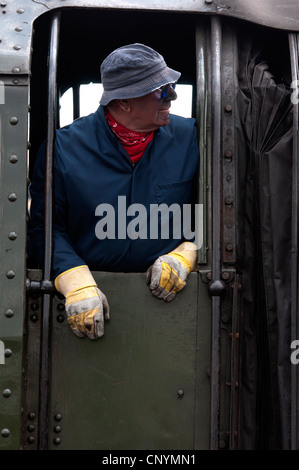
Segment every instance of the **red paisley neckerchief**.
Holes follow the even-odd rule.
[[[112,131],[116,136],[118,140],[128,153],[133,164],[137,163],[142,157],[145,151],[147,146],[153,138],[154,132],[145,133],[135,132],[126,128],[118,122],[105,110],[105,115],[108,123]]]

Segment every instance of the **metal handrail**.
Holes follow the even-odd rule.
[[[60,14],[56,13],[53,17],[51,25],[49,50],[48,57],[48,119],[46,149],[46,165],[45,188],[45,252],[43,278],[43,283],[50,283],[51,279],[52,257],[53,234],[52,219],[53,197],[53,157],[57,111],[57,69],[60,23]],[[48,418],[49,396],[49,353],[50,329],[51,307],[51,293],[47,292],[43,295],[43,310],[41,340],[40,388],[39,429],[39,450],[46,450],[48,446]]]

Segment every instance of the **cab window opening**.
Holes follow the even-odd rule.
[[[76,92],[73,86],[64,92],[59,101],[59,123],[61,128],[72,123],[71,122],[78,117],[82,117],[95,112],[99,104],[99,101],[103,91],[102,84],[100,83],[92,83],[86,84],[81,84],[79,87],[79,104],[75,104],[76,96]],[[182,84],[178,83],[176,87],[177,99],[171,103],[171,113],[184,117],[192,117],[193,90],[193,86],[188,84]],[[76,114],[76,109],[78,110]]]
[[[145,44],[159,51],[173,69],[179,70],[182,74],[176,89],[178,98],[171,105],[171,113],[184,117],[195,117],[196,69],[195,38],[196,25],[195,18],[190,15],[167,14],[163,13],[106,11],[74,9],[75,10],[61,10],[60,34],[58,60],[57,88],[58,92],[57,121],[57,128],[65,127],[79,117],[83,117],[95,112],[98,108],[102,93],[102,86],[100,82],[100,65],[103,59],[113,50],[125,44],[137,42]],[[48,33],[51,16],[46,14],[36,20],[34,27],[35,31],[33,48],[31,90],[30,139],[31,145],[29,153],[29,180],[32,179],[35,162],[40,146],[45,140],[47,125],[47,75],[46,60],[48,52]],[[109,45],[103,40],[107,32],[107,26],[111,21],[115,24],[123,23],[124,18],[135,25],[134,32],[129,28],[128,33],[120,33],[114,37]],[[184,53],[179,46],[178,36],[169,40],[172,35],[165,34],[165,30],[181,32],[184,36]],[[157,36],[153,39],[151,29],[148,25],[149,15],[157,25]],[[34,261],[29,256],[28,261],[28,267],[38,267]],[[30,210],[31,199],[28,195],[28,210]],[[81,30],[80,38],[75,32]],[[101,24],[100,30],[95,27]],[[86,20],[82,22],[82,14]]]

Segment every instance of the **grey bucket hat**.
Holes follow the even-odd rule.
[[[104,106],[114,99],[127,99],[140,97],[148,94],[166,84],[177,82],[181,73],[167,67],[164,58],[157,52],[151,48],[142,44],[136,43],[121,47],[112,52],[103,62],[101,66],[101,75],[104,91],[101,98],[100,104]]]

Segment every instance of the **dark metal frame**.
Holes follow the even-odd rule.
[[[299,173],[298,162],[299,143],[298,139],[299,115],[298,104],[294,104],[293,109],[293,135],[292,186],[292,262],[291,266],[292,271],[291,302],[291,339],[293,340],[299,337],[298,304],[298,282],[299,278],[298,273],[298,195]],[[296,451],[299,447],[298,442],[298,402],[299,398],[298,383],[298,366],[292,364],[291,373],[291,449]],[[289,34],[290,53],[292,77],[292,81],[299,83],[298,57],[299,43],[299,38],[297,34]]]
[[[211,17],[211,33],[212,81],[211,87],[212,91],[211,109],[212,115],[212,219],[212,280],[210,284],[210,291],[212,296],[211,361],[211,413],[210,446],[211,450],[218,450],[219,442],[219,415],[220,367],[220,327],[221,297],[224,287],[224,283],[220,280],[221,270],[221,179],[222,174],[221,167],[221,60],[222,31],[220,19],[216,17]]]

